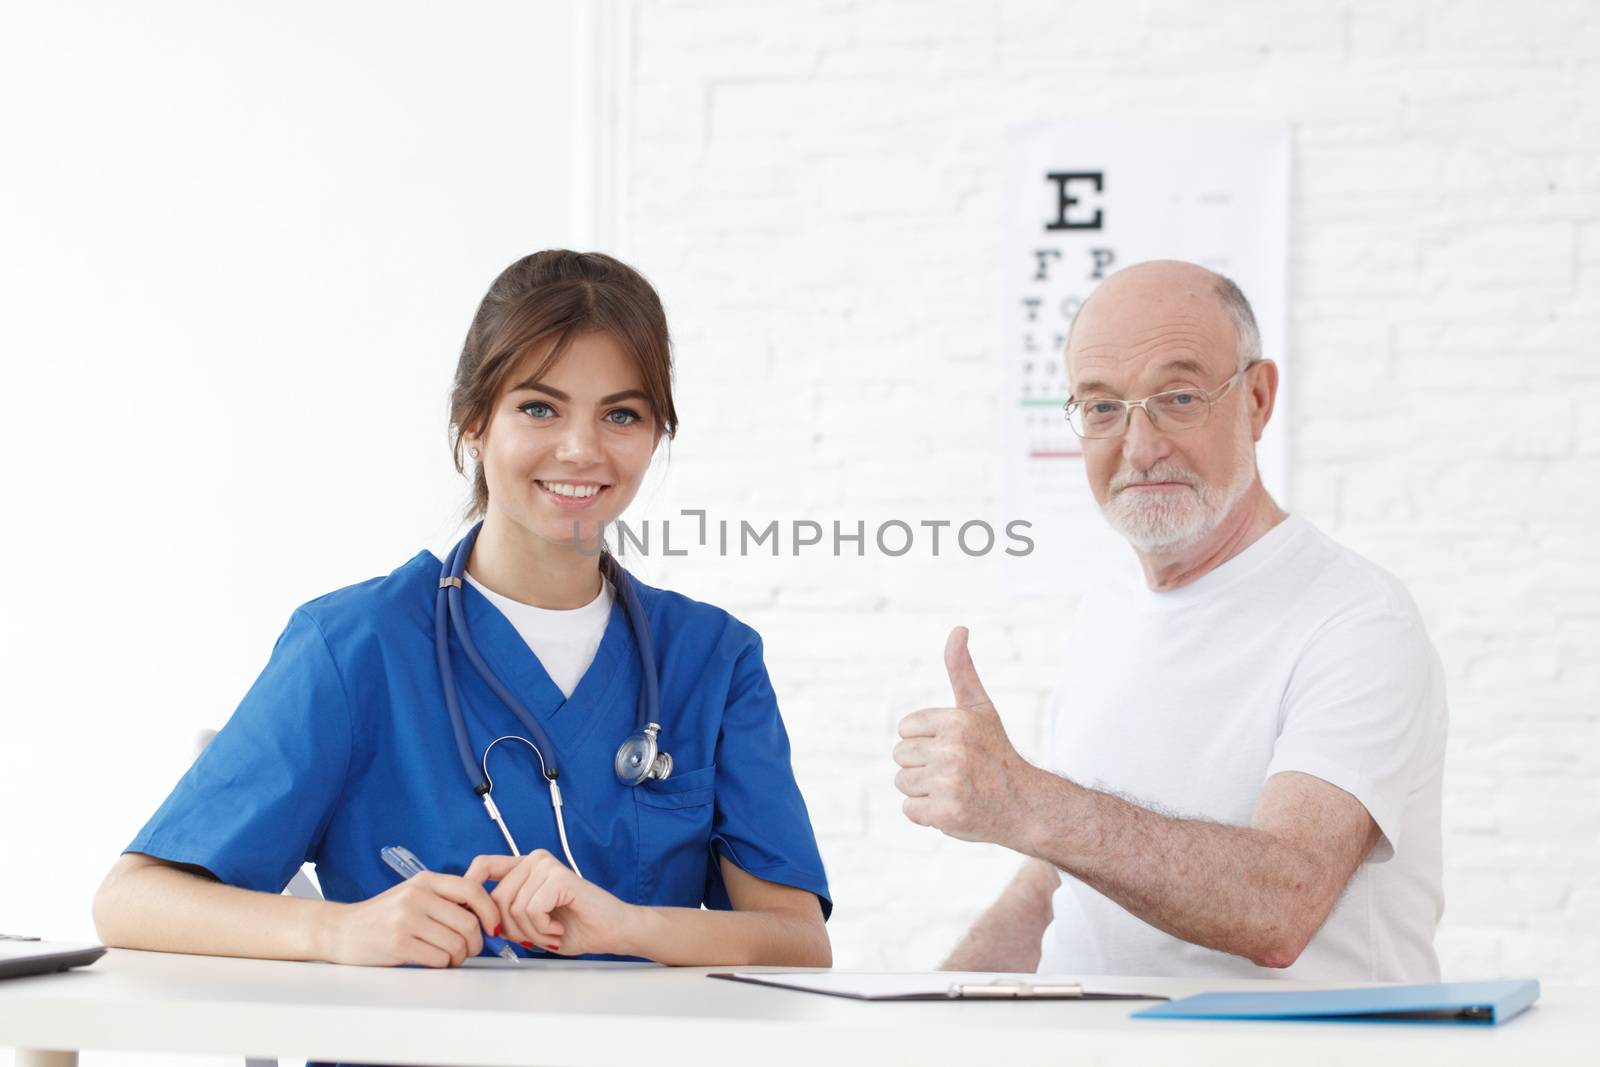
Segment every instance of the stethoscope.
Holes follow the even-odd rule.
[[[436,598],[434,625],[437,662],[456,746],[467,778],[515,857],[522,855],[492,797],[493,782],[488,770],[489,753],[503,741],[520,741],[533,749],[548,784],[562,849],[572,870],[582,877],[567,840],[555,747],[539,722],[483,660],[468,630],[461,589],[467,560],[483,523],[478,522],[444,558]],[[639,652],[642,679],[636,710],[636,731],[620,744],[613,765],[619,781],[630,786],[670,777],[673,758],[659,747],[660,717],[659,686],[652,638],[647,618],[625,571],[608,553],[601,556],[600,569],[620,597]],[[448,634],[452,629],[465,655],[481,679],[515,715],[533,739],[513,734],[497,738],[475,759],[467,735],[450,657]]]

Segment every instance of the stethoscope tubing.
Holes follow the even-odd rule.
[[[457,580],[443,587],[448,599],[451,628],[468,660],[483,681],[514,714],[542,752],[545,776],[552,781],[559,777],[559,767],[555,748],[544,729],[511,690],[504,685],[481,656],[467,628],[461,585],[467,559],[481,527],[480,523],[472,528],[453,553],[448,563],[450,578]],[[447,645],[440,660],[443,664],[449,658]],[[476,778],[474,772],[469,769],[468,778]],[[460,736],[464,737],[466,731],[462,723]]]
[[[465,566],[482,525],[481,520],[446,554],[436,595],[434,627],[435,651],[452,734],[467,778],[514,855],[522,855],[492,797],[493,787],[487,764],[489,752],[501,741],[516,738],[533,748],[548,784],[562,850],[573,872],[582,876],[570,848],[562,811],[564,804],[558,782],[559,774],[555,746],[542,726],[510,689],[502,683],[480,654],[466,624],[462,588]],[[472,752],[450,655],[449,638],[452,631],[475,672],[520,722],[534,740],[510,735],[497,738],[483,754],[481,765]],[[659,728],[659,689],[653,640],[645,612],[625,571],[608,555],[601,557],[601,571],[618,592],[640,655],[641,685],[636,708],[636,737],[648,733],[652,741]],[[667,767],[670,772],[670,758],[663,755]]]

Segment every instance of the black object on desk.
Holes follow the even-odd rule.
[[[91,964],[107,952],[104,945],[45,941],[39,938],[19,935],[0,934],[0,979],[62,971]]]

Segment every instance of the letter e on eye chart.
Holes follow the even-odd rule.
[[[1073,316],[1101,280],[1123,267],[1155,258],[1193,261],[1234,279],[1252,303],[1262,335],[1263,355],[1276,361],[1285,382],[1291,365],[1285,342],[1290,126],[1282,121],[1128,122],[1097,120],[1053,123],[1014,130],[1006,153],[1000,314],[1002,513],[1032,523],[1033,552],[1004,562],[1012,593],[1080,592],[1103,567],[1131,559],[1128,547],[1105,525],[1086,483],[1080,443],[1062,412],[1069,392],[1063,351]],[[1256,450],[1265,485],[1285,507],[1287,391],[1281,384],[1274,416]]]

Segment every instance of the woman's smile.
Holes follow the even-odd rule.
[[[610,489],[610,485],[604,483],[567,481],[541,480],[535,479],[535,483],[546,498],[559,508],[570,511],[583,510],[593,506]]]

